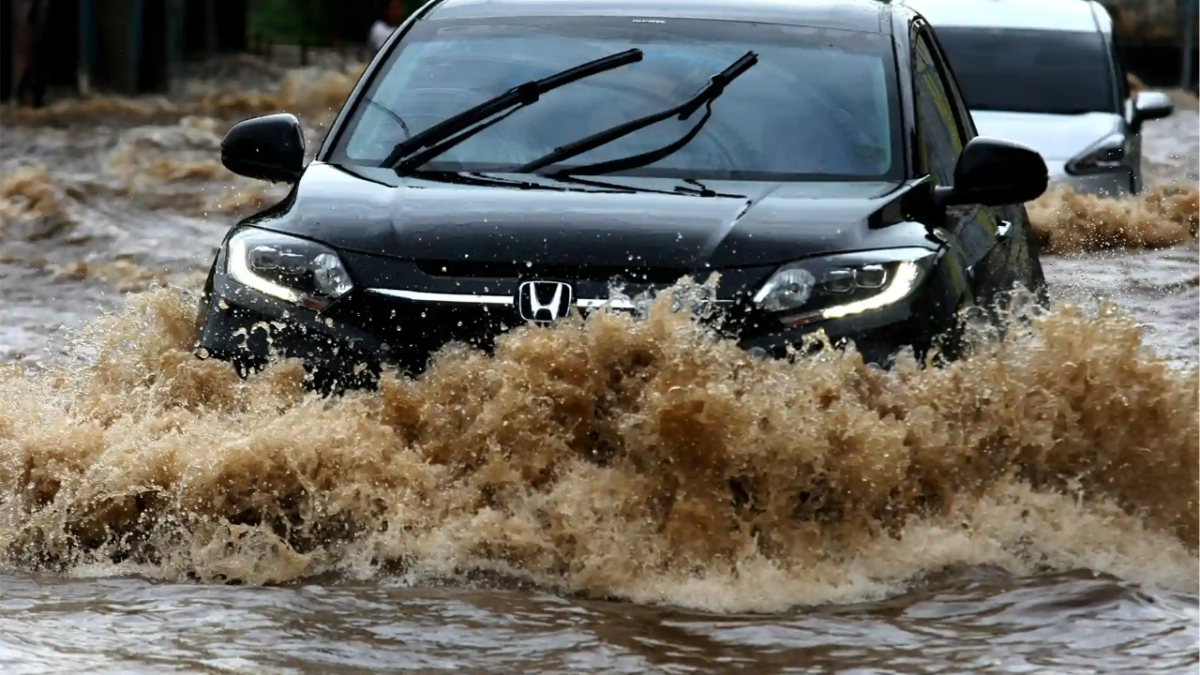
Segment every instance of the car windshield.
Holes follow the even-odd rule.
[[[721,21],[592,18],[420,21],[390,55],[354,107],[330,160],[337,163],[379,166],[397,143],[521,83],[632,48],[643,50],[644,59],[558,88],[420,167],[427,171],[509,172],[561,146],[621,123],[676,106],[700,90],[715,75],[752,49],[759,62],[734,81],[712,105],[713,114],[701,132],[681,149],[647,166],[618,172],[622,175],[698,179],[759,180],[892,180],[902,173],[897,97],[889,37],[873,34]],[[652,151],[683,137],[702,116],[703,110],[686,120],[671,118],[550,167],[563,170]]]
[[[1052,114],[1078,114],[1090,112],[1118,112],[1108,57],[1104,42],[1099,32],[1078,32],[954,27],[936,29],[936,34],[946,53],[969,109],[984,111],[1005,111]]]

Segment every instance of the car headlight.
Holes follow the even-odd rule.
[[[1129,150],[1129,140],[1125,135],[1113,133],[1090,146],[1079,155],[1066,163],[1064,167],[1069,174],[1082,175],[1109,172],[1122,169],[1124,160]]]
[[[754,303],[764,310],[778,315],[781,321],[790,326],[819,320],[839,318],[883,308],[909,297],[921,283],[936,252],[921,248],[902,248],[815,258],[788,264],[778,269],[753,297]]]
[[[229,276],[237,282],[268,295],[315,310],[321,310],[353,289],[353,282],[335,251],[321,244],[277,233],[247,228],[239,231],[229,238],[226,269]]]

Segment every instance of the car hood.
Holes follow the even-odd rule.
[[[603,177],[558,180],[534,175],[470,174],[424,174],[401,177],[391,170],[313,163],[282,205],[250,223],[323,241],[339,249],[406,260],[594,266],[633,268],[705,269],[775,263],[819,253],[917,245],[926,237],[923,225],[901,223],[899,202],[918,183],[872,182],[799,183],[723,182],[688,183],[681,180]]]
[[[990,111],[971,111],[980,135],[999,138],[1025,145],[1039,152],[1048,163],[1061,163],[1073,159],[1094,143],[1108,135],[1121,130],[1121,117],[1110,113],[1089,113],[1078,115],[1067,115]]]

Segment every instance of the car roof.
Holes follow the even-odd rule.
[[[877,0],[442,0],[426,15],[430,20],[538,16],[591,16],[726,20],[784,24],[872,33],[890,34],[893,8],[888,2]]]
[[[940,27],[983,27],[1007,29],[1051,30],[1077,32],[1111,32],[1111,19],[1103,6],[1091,0],[902,0],[903,4],[915,10],[927,19],[935,30]]]

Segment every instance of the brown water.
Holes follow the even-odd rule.
[[[0,148],[0,377],[0,672],[242,672],[249,673],[470,672],[1194,673],[1199,661],[1200,390],[1196,229],[1197,117],[1195,105],[1147,130],[1147,155],[1158,192],[1135,202],[1101,202],[1057,192],[1030,208],[1053,255],[1045,260],[1058,305],[1021,332],[945,369],[925,370],[907,362],[888,374],[865,367],[853,353],[791,363],[753,361],[661,305],[646,321],[606,315],[549,330],[517,330],[493,357],[452,352],[419,381],[388,380],[380,392],[324,402],[301,394],[297,366],[283,363],[243,383],[223,365],[190,357],[195,288],[228,224],[278,193],[228,175],[214,161],[219,135],[230,119],[284,102],[319,123],[349,80],[329,72],[294,76],[279,95],[224,94],[193,84],[189,102],[98,102],[5,119]]]

